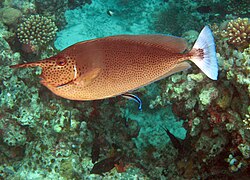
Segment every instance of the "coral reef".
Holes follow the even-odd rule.
[[[237,18],[236,20],[232,20],[227,23],[225,30],[222,31],[222,36],[226,38],[227,38],[227,42],[237,48],[243,48],[243,49],[249,46],[250,42],[250,22],[248,18]]]
[[[197,3],[191,3],[188,1],[174,0],[170,0],[158,11],[156,12],[155,17],[157,17],[153,23],[154,23],[154,27],[158,33],[170,34],[174,34],[180,36],[182,33],[192,29],[193,30],[199,30],[196,28],[200,28],[205,25],[204,19],[207,15],[202,14],[197,11],[193,12],[190,15],[190,11],[196,8],[198,8]],[[172,15],[175,14],[174,16]]]
[[[248,0],[243,0],[239,1],[235,0],[227,0],[223,2],[226,10],[233,14],[238,16],[240,15],[244,15],[246,16],[250,14],[249,8],[249,4]]]
[[[249,22],[249,4],[247,0],[238,1],[232,0],[223,1],[219,0],[210,1],[174,0],[165,1],[157,0],[132,1],[124,0],[97,0],[93,1],[67,0],[52,1],[46,0],[5,0],[0,2],[0,107],[0,179],[141,179],[249,179],[250,161],[250,67]],[[161,81],[140,89],[135,92],[143,101],[142,112],[138,111],[136,103],[117,97],[104,100],[87,102],[69,101],[56,96],[40,84],[38,76],[41,72],[40,68],[16,70],[9,69],[10,65],[29,61],[33,61],[55,54],[53,44],[60,50],[76,42],[93,38],[117,34],[168,33],[175,35],[182,35],[187,41],[190,50],[204,24],[209,24],[214,33],[219,64],[219,76],[218,81],[211,81],[194,65],[186,71],[175,74]],[[108,170],[95,170],[96,174],[92,174],[94,167],[99,165],[103,166],[109,165]],[[39,55],[33,53],[39,50]]]
[[[8,7],[0,9],[0,14],[1,20],[4,24],[9,25],[13,25],[17,24],[18,20],[22,15],[22,12],[20,10],[13,8]]]
[[[195,149],[200,156],[197,160],[202,168],[208,168],[205,166],[211,166],[211,162],[217,159],[217,163],[213,165],[219,169],[224,169],[228,170],[228,174],[219,174],[214,168],[206,169],[207,174],[203,173],[203,177],[215,177],[220,176],[229,177],[233,177],[229,172],[244,173],[249,169],[248,152],[249,137],[250,133],[248,129],[249,125],[248,123],[249,113],[250,94],[249,87],[250,83],[249,70],[249,45],[248,36],[244,36],[246,40],[242,39],[242,44],[235,42],[231,47],[235,35],[240,36],[240,34],[227,33],[227,35],[233,37],[232,39],[225,38],[225,28],[214,27],[217,47],[217,53],[220,69],[220,73],[218,82],[211,82],[201,73],[195,68],[181,74],[176,74],[167,79],[165,83],[161,83],[162,93],[156,99],[151,101],[150,106],[152,109],[166,106],[168,103],[172,103],[173,111],[177,116],[188,120],[187,127],[190,127],[189,133],[192,138],[192,142],[196,144]],[[244,27],[240,28],[242,33],[248,33],[248,19],[239,19],[228,21],[232,23],[241,22],[245,22]],[[188,38],[188,42],[193,42],[189,40],[192,36],[186,36],[190,33],[184,33],[184,37]],[[230,164],[225,169],[226,165],[221,166],[227,162]],[[225,155],[228,159],[225,163],[224,159]],[[230,24],[225,27],[231,27]],[[197,155],[191,154],[191,157]],[[226,28],[229,32],[230,28]]]
[[[5,119],[0,119],[2,120],[0,126],[0,131],[2,131],[2,136],[4,144],[5,143],[9,146],[11,147],[16,146],[21,146],[25,144],[27,139],[26,135],[26,131],[25,131],[24,127],[23,127],[19,125],[13,120]]]
[[[18,25],[17,32],[17,36],[19,40],[22,44],[23,45],[23,49],[27,52],[34,52],[39,50],[43,47],[47,45],[54,39],[56,34],[57,28],[54,22],[50,19],[46,17],[38,15],[32,15],[27,18],[24,19],[22,23]]]

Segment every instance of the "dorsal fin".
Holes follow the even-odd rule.
[[[167,49],[173,52],[174,53],[180,53],[184,52],[187,48],[187,43],[185,40],[185,39],[179,37],[164,35],[156,34],[154,35],[125,35],[111,36],[106,38],[106,39],[115,40],[123,40],[137,42],[141,44],[143,43],[155,46],[159,46]]]

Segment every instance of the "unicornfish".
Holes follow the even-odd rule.
[[[40,76],[41,80],[40,82],[55,94],[64,98],[72,100],[81,100],[85,101],[103,99],[123,95],[132,91],[164,78],[173,74],[187,69],[191,67],[189,60],[196,64],[211,80],[217,80],[218,72],[218,67],[216,55],[214,39],[211,31],[208,26],[205,26],[199,35],[192,49],[188,52],[186,41],[182,38],[173,36],[154,34],[156,35],[118,35],[95,39],[77,43],[69,47],[52,57],[35,62],[30,62],[11,66],[11,68],[22,68],[38,66],[42,68],[42,72]],[[134,100],[140,103],[139,99]]]

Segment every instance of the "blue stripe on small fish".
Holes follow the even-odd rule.
[[[142,108],[142,103],[141,99],[137,96],[132,94],[126,93],[127,94],[123,94],[122,97],[132,100],[133,100],[139,104],[138,110],[139,109],[141,112]]]

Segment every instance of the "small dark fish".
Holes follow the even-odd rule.
[[[124,118],[124,124],[127,129],[129,126],[126,118]]]
[[[64,125],[65,123],[65,129],[70,129],[71,127],[72,114],[70,110],[69,113],[69,117],[65,119]]]
[[[122,94],[122,97],[126,98],[130,100],[133,100],[139,104],[138,110],[139,109],[141,112],[142,108],[142,103],[141,99],[137,96],[129,93],[124,93],[126,94]]]
[[[92,147],[91,155],[92,163],[96,163],[94,162],[98,161],[100,153],[100,145],[99,134],[96,134],[93,142]]]
[[[95,164],[90,172],[91,174],[95,174],[104,175],[102,174],[111,170],[115,167],[115,164],[119,163],[119,161],[121,158],[121,156],[114,156],[116,157],[112,157],[104,159]]]
[[[209,6],[201,6],[197,8],[197,11],[201,13],[208,13],[212,11],[211,7]]]
[[[171,133],[170,132],[167,128],[162,127],[165,131],[169,137],[175,149],[176,148],[178,150],[179,154],[182,153],[183,153],[184,149],[182,142],[184,141],[176,137]]]
[[[114,14],[115,13],[111,10],[107,10],[107,14],[110,16],[113,16]]]

